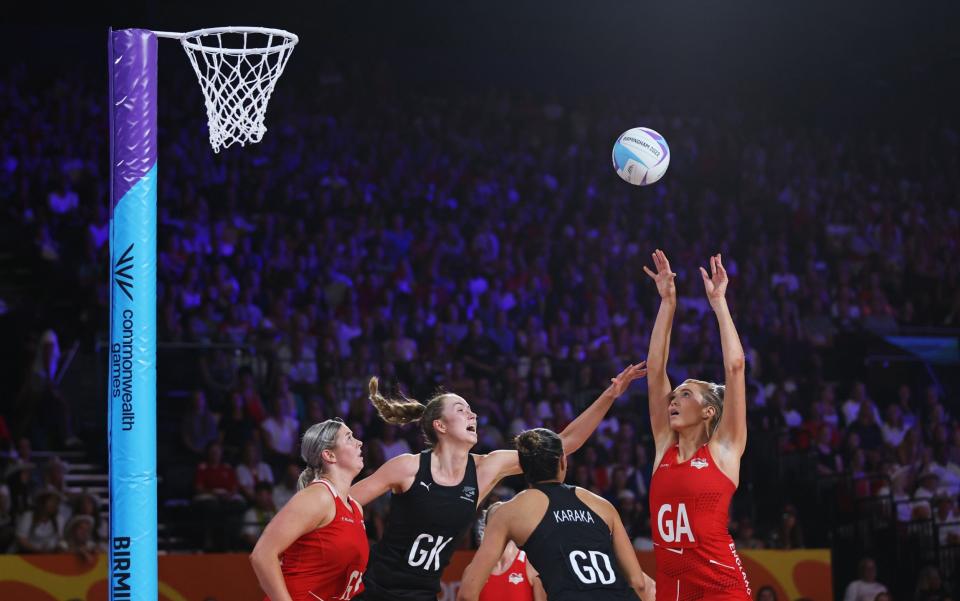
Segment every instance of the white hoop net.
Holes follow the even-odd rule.
[[[225,27],[195,31],[182,35],[181,42],[195,70],[203,92],[208,120],[210,143],[215,153],[236,143],[242,145],[260,142],[267,129],[264,123],[267,106],[275,85],[283,71],[298,39],[296,35],[281,30],[243,27]]]

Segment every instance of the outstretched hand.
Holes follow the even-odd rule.
[[[645,360],[639,363],[627,366],[619,375],[611,379],[611,383],[610,388],[616,398],[623,394],[632,382],[637,379],[644,377],[647,373]]]
[[[728,281],[727,273],[722,264],[721,255],[710,256],[710,275],[702,266],[700,269],[705,288],[706,295],[712,306],[714,303],[724,299]]]
[[[671,271],[669,262],[662,250],[658,249],[652,255],[656,273],[644,265],[643,268],[646,274],[652,278],[656,284],[658,292],[662,299],[676,299],[676,289],[674,281],[677,275]]]

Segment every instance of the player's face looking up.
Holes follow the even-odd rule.
[[[331,452],[337,463],[346,469],[359,473],[363,468],[362,442],[354,437],[352,430],[344,424],[339,430],[336,437],[336,442],[333,448],[324,452]]]
[[[440,418],[434,421],[434,430],[439,434],[444,434],[452,441],[463,441],[473,444],[477,443],[477,416],[470,408],[469,404],[459,395],[446,395],[443,409]]]
[[[688,380],[681,384],[667,396],[669,417],[669,423],[675,432],[691,426],[702,425],[705,421],[709,421],[716,414],[716,409],[705,403],[702,384]]]

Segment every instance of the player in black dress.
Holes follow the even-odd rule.
[[[457,601],[475,601],[508,541],[513,540],[525,551],[530,563],[538,570],[549,601],[613,601],[642,599],[648,601],[655,600],[655,584],[641,569],[632,545],[616,510],[608,501],[584,489],[563,484],[566,475],[567,461],[559,436],[550,430],[539,428],[522,432],[517,438],[519,460],[530,487],[502,505],[487,524],[481,546],[463,576]]]
[[[486,454],[474,454],[469,451],[477,442],[477,417],[463,397],[448,393],[437,395],[425,405],[411,399],[389,399],[380,394],[377,379],[371,378],[370,397],[382,418],[389,423],[400,424],[418,421],[431,448],[419,454],[403,454],[388,461],[372,475],[353,486],[350,493],[362,506],[391,490],[390,511],[381,541],[372,547],[361,598],[367,601],[435,601],[443,569],[448,565],[459,538],[469,529],[479,504],[504,477],[521,473],[517,450],[499,450]],[[632,381],[645,375],[644,363],[625,368],[595,401],[560,433],[557,439],[565,453],[572,453],[583,445],[596,428],[617,397],[623,393]]]

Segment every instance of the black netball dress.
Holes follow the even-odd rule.
[[[413,485],[405,492],[391,496],[389,513],[382,540],[373,547],[364,577],[364,592],[360,599],[380,601],[397,600],[435,601],[440,588],[441,574],[450,561],[459,539],[468,529],[476,514],[478,491],[476,464],[472,455],[468,455],[468,463],[462,482],[453,486],[443,486],[433,481],[431,470],[431,450],[420,453],[420,465]]]
[[[522,548],[537,571],[550,601],[604,601],[637,600],[637,595],[628,585],[620,569],[614,550],[611,531],[606,522],[577,497],[574,487],[558,483],[543,483],[532,486],[548,497],[549,503],[547,511]]]

